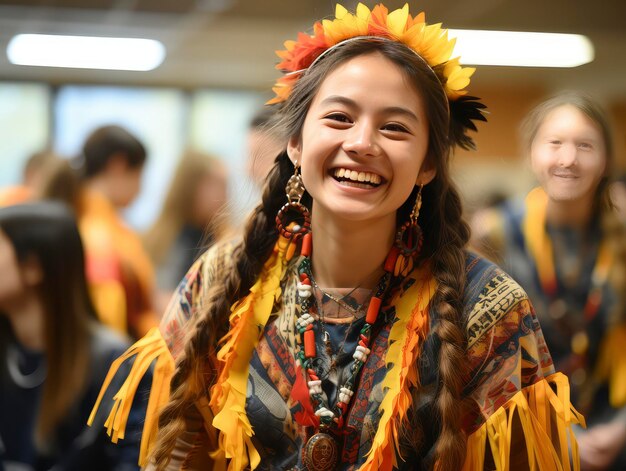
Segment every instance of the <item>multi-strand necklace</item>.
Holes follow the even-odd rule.
[[[316,369],[317,360],[314,325],[316,320],[313,314],[315,303],[312,293],[311,234],[309,233],[303,237],[301,253],[302,258],[298,267],[299,280],[297,285],[298,299],[301,309],[296,325],[299,336],[299,349],[296,356],[306,375],[310,398],[319,422],[319,429],[307,442],[303,450],[303,461],[308,469],[323,471],[331,470],[335,468],[339,455],[338,445],[335,436],[340,433],[353,395],[359,374],[369,355],[372,329],[377,320],[383,300],[391,282],[391,274],[388,268],[395,265],[395,250],[390,254],[385,264],[385,272],[379,281],[370,300],[364,324],[360,331],[358,343],[352,356],[352,362],[349,366],[346,380],[339,388],[336,404],[331,405],[322,389],[321,372]]]

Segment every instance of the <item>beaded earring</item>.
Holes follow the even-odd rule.
[[[291,240],[296,240],[306,233],[310,231],[311,219],[310,213],[307,207],[301,203],[301,199],[305,191],[305,188],[299,171],[299,167],[297,160],[294,164],[294,173],[290,178],[285,189],[287,201],[278,212],[275,220],[277,229],[282,236]]]
[[[418,223],[418,218],[422,203],[422,193],[423,185],[420,185],[414,206],[408,221],[401,226],[396,234],[394,245],[398,251],[398,255],[396,261],[393,271],[395,276],[406,276],[413,270],[414,262],[421,251],[423,243],[423,233],[421,228]]]

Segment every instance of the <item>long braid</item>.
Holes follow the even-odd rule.
[[[469,228],[462,218],[461,202],[458,194],[446,178],[438,178],[427,187],[430,197],[425,221],[428,226],[425,245],[432,247],[431,263],[433,275],[439,284],[432,300],[437,316],[433,332],[441,342],[438,361],[439,367],[439,383],[434,405],[441,427],[439,436],[435,445],[435,453],[437,469],[447,470],[460,469],[464,462],[466,450],[466,437],[462,429],[463,404],[462,393],[467,373],[464,359],[467,345],[465,330],[462,319],[463,294],[465,283],[465,257],[464,248],[469,238]]]
[[[229,323],[228,319],[232,304],[246,294],[259,274],[277,239],[277,233],[274,223],[275,215],[285,201],[284,187],[294,169],[285,152],[278,157],[270,175],[262,196],[262,203],[252,212],[245,229],[243,239],[233,250],[230,266],[220,277],[215,279],[207,294],[207,301],[192,326],[183,351],[177,362],[176,371],[172,379],[170,401],[160,414],[159,421],[160,428],[158,440],[152,458],[158,471],[166,468],[177,438],[185,428],[184,414],[189,408],[194,407],[194,402],[204,394],[208,394],[217,377],[215,360],[219,340],[226,334]]]

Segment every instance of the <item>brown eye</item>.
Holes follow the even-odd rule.
[[[395,132],[409,133],[408,129],[404,126],[400,124],[396,123],[390,123],[385,125],[382,129],[385,130]]]
[[[351,121],[349,117],[344,114],[340,113],[333,113],[324,117],[326,118],[324,119],[329,119],[335,121],[343,123],[350,123]]]

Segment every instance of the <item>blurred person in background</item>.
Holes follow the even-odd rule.
[[[220,159],[195,150],[189,150],[181,158],[172,180],[160,213],[152,227],[144,235],[144,244],[156,268],[157,288],[157,312],[162,312],[177,286],[198,256],[214,243],[228,228],[225,212],[225,205],[227,201],[227,187],[228,175],[226,167]]]
[[[273,119],[276,111],[270,107],[262,107],[253,117],[250,123],[247,139],[247,153],[248,157],[247,166],[247,172],[249,176],[259,190],[265,185],[267,178],[276,158],[283,149],[283,145],[279,137],[273,127]]]
[[[93,131],[86,140],[79,157],[70,162],[63,160],[48,167],[41,197],[45,199],[57,199],[65,201],[74,208],[85,247],[87,262],[87,274],[96,310],[102,321],[121,332],[127,332],[134,338],[139,338],[159,322],[153,307],[154,285],[154,269],[139,236],[123,220],[118,211],[128,206],[139,193],[141,176],[147,156],[143,144],[133,135],[120,126],[104,126]]]
[[[24,166],[22,182],[21,184],[4,188],[0,190],[0,207],[7,206],[24,202],[29,201],[35,198],[36,194],[40,192],[43,181],[43,170],[50,162],[59,158],[56,154],[48,150],[33,153],[27,160]]]
[[[614,159],[611,132],[605,113],[590,97],[578,92],[568,92],[557,95],[538,105],[525,119],[522,125],[522,146],[540,186],[531,191],[524,200],[511,200],[481,219],[483,225],[475,231],[475,247],[498,263],[518,281],[527,292],[535,307],[556,368],[570,376],[573,403],[586,416],[588,428],[578,435],[582,470],[626,470],[626,328],[624,323],[626,287],[626,238],[623,225],[610,199],[610,184]]]
[[[611,199],[615,207],[618,212],[620,218],[626,225],[626,173],[622,173],[615,180],[611,186]]]
[[[136,470],[139,451],[138,419],[131,413],[131,430],[118,446],[111,444],[104,428],[88,428],[86,422],[110,363],[129,345],[127,339],[98,323],[88,292],[84,271],[85,261],[80,237],[72,212],[62,203],[41,202],[21,204],[0,209],[0,444],[0,469],[28,471],[58,470],[63,471],[109,471]],[[145,406],[143,397],[137,397],[137,407]],[[95,419],[102,427],[105,416]]]

